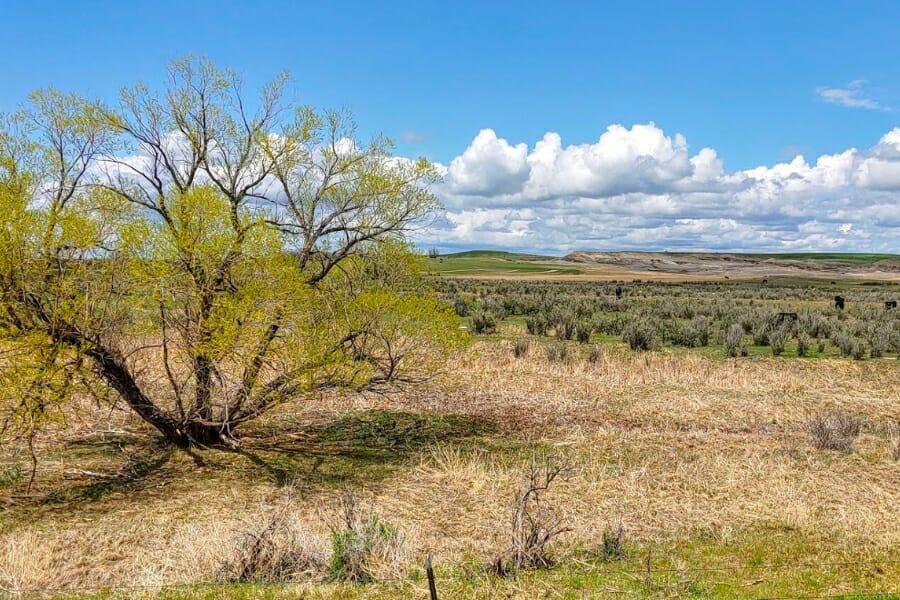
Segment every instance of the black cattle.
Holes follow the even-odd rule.
[[[615,288],[615,294],[617,298],[618,299],[622,297],[623,293],[623,289],[620,285]]]
[[[841,296],[835,296],[834,298],[834,302],[835,308],[839,310],[843,310],[845,307],[845,299]]]
[[[885,310],[889,310],[896,309],[899,303],[895,300],[891,301],[885,301],[884,306],[885,306]]]
[[[786,321],[798,321],[798,313],[794,312],[779,312],[777,318],[779,323]]]
[[[768,280],[769,279],[765,278],[761,280],[763,285],[767,285],[768,284]]]

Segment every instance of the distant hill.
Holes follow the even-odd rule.
[[[566,262],[589,265],[602,265],[633,271],[688,274],[693,275],[716,275],[736,277],[798,276],[839,277],[845,275],[881,274],[900,275],[900,255],[878,254],[824,253],[751,254],[695,252],[600,252],[576,251],[562,258]]]

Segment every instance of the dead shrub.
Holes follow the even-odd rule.
[[[820,412],[813,415],[806,424],[812,445],[816,448],[822,450],[834,450],[844,452],[851,452],[853,448],[853,442],[859,436],[864,421],[862,417],[839,412],[833,413],[824,413]]]
[[[570,470],[567,465],[552,457],[532,458],[525,476],[525,481],[514,497],[510,534],[510,546],[491,563],[490,569],[495,575],[503,577],[521,569],[540,569],[550,567],[554,564],[548,547],[553,538],[572,530],[565,525],[562,516],[552,507],[545,502],[544,495],[555,480],[566,475]]]
[[[236,533],[233,554],[221,567],[221,578],[229,582],[250,582],[283,583],[323,573],[326,564],[325,556],[317,550],[311,538],[298,530],[292,518],[292,505],[290,497],[261,521]]]

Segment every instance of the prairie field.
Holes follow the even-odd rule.
[[[9,597],[316,598],[428,598],[422,563],[431,555],[441,598],[764,597],[863,597],[900,591],[900,392],[897,361],[753,356],[727,359],[665,348],[637,354],[618,341],[592,345],[534,339],[520,344],[525,328],[511,321],[493,336],[480,336],[429,383],[390,394],[329,393],[284,405],[244,430],[240,452],[170,450],[124,410],[98,410],[87,402],[71,415],[72,422],[40,437],[34,450],[39,462],[33,483],[27,486],[31,466],[26,447],[4,446],[0,498],[0,590]],[[547,545],[547,565],[497,576],[489,566],[509,547],[512,514],[527,474],[557,464],[560,475],[540,496],[536,515],[555,520],[560,531]],[[329,576],[329,560],[350,495],[356,510],[390,527],[392,542],[369,558],[367,583],[338,582]],[[234,577],[230,570],[252,537],[269,527],[278,544],[302,558],[286,581]],[[832,415],[858,423],[839,449],[820,444],[816,422],[828,424]],[[559,343],[570,349],[561,360],[548,357],[547,348]]]

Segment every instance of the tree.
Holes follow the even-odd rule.
[[[350,114],[290,107],[284,98],[285,76],[265,86],[255,103],[245,96],[240,79],[202,59],[185,59],[170,65],[166,91],[156,94],[143,84],[123,91],[118,106],[110,107],[52,90],[35,92],[25,108],[6,119],[0,139],[0,347],[3,351],[0,390],[7,424],[28,433],[62,414],[74,398],[91,397],[100,402],[121,402],[178,447],[237,445],[236,428],[280,403],[326,387],[347,386],[356,390],[424,378],[461,340],[451,310],[422,290],[417,259],[405,241],[405,234],[438,206],[429,188],[437,173],[427,161],[391,157],[389,140],[379,137],[361,144]]]

